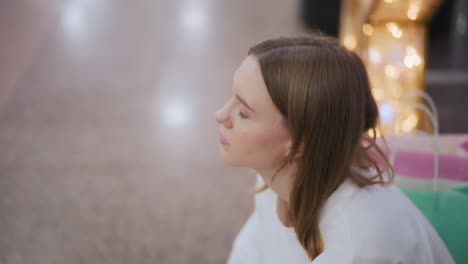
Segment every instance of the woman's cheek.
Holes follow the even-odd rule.
[[[247,133],[243,134],[242,138],[246,140],[245,141],[244,143],[250,153],[265,155],[265,153],[270,154],[278,142],[275,142],[274,138],[275,138],[273,134],[271,133],[264,133],[265,130],[262,130],[263,133],[260,132],[256,133]]]

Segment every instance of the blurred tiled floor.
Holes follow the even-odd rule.
[[[0,263],[218,263],[223,263],[228,255],[233,238],[252,209],[252,201],[246,191],[256,180],[248,170],[224,166],[218,155],[218,126],[214,120],[214,111],[225,103],[230,95],[232,75],[252,44],[265,38],[302,32],[297,21],[297,6],[294,2],[277,0],[241,1],[202,0],[198,1],[109,0],[27,1],[5,0],[0,5]]]

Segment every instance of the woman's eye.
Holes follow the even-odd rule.
[[[239,116],[242,118],[246,118],[248,116],[245,116],[240,110],[239,112]]]

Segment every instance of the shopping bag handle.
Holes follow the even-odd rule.
[[[416,130],[408,133],[409,137],[407,136],[400,135],[396,138],[396,126],[394,125],[392,129],[393,139],[390,149],[390,155],[389,160],[391,165],[395,166],[396,157],[398,150],[402,143],[409,141],[419,140],[426,140],[432,143],[431,146],[433,150],[434,170],[432,182],[432,187],[434,191],[438,191],[439,173],[439,152],[440,152],[438,143],[439,133],[439,128],[437,110],[433,101],[427,93],[420,91],[411,91],[404,95],[399,101],[403,108],[399,111],[395,112],[395,120],[410,109],[418,109],[424,112],[429,118],[435,135],[432,136],[426,132],[420,130]],[[428,102],[429,107],[421,103],[415,102],[404,104],[408,99],[416,96],[421,96]]]
[[[425,99],[429,106],[430,113],[432,113],[432,115],[435,119],[435,124],[438,126],[439,121],[437,109],[435,104],[430,96],[426,93],[422,91],[418,90],[411,90],[403,95],[400,99],[400,103],[403,103],[408,100],[414,97],[421,97]]]

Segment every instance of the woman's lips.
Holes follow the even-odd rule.
[[[220,134],[219,137],[219,142],[224,145],[229,145],[229,144],[225,138]]]

